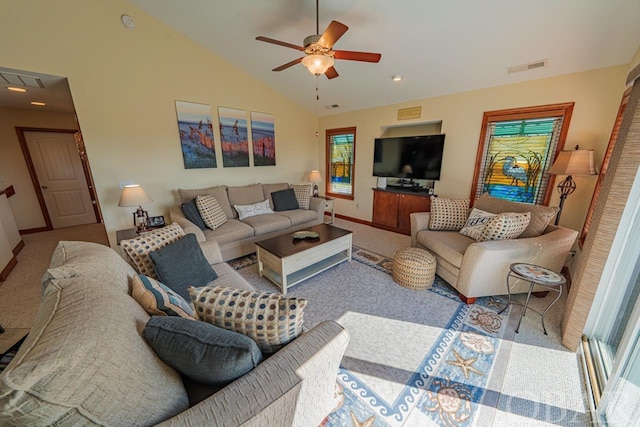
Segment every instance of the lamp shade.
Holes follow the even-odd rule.
[[[594,164],[593,150],[584,150],[577,149],[573,150],[561,151],[552,166],[548,171],[549,174],[556,175],[597,175],[597,174]]]
[[[120,207],[129,207],[140,206],[144,204],[152,203],[153,201],[149,195],[145,192],[143,188],[136,184],[137,185],[125,185],[122,191],[120,199],[118,205]]]
[[[327,69],[334,65],[334,58],[330,56],[320,55],[308,55],[303,58],[301,62],[312,74],[316,75],[320,75],[325,73]]]
[[[309,181],[312,182],[321,182],[322,180],[322,178],[320,172],[317,170],[312,170],[310,173],[309,177]]]

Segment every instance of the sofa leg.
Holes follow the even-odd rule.
[[[464,303],[469,305],[474,304],[477,299],[476,297],[470,298],[467,297],[460,293],[459,292],[459,297]]]
[[[539,292],[532,292],[532,295],[538,298],[544,298],[548,295],[549,291],[541,291]]]

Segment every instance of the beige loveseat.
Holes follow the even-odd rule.
[[[269,198],[271,209],[275,209],[270,194],[275,191],[289,189],[290,185],[286,183],[276,183],[274,184],[257,184],[233,187],[224,185],[201,189],[192,190],[182,189],[177,190],[179,205],[171,208],[169,213],[172,221],[177,223],[184,229],[185,233],[194,233],[205,252],[207,245],[214,243],[219,245],[224,262],[255,252],[255,242],[261,240],[307,228],[323,222],[324,214],[324,200],[310,196],[309,209],[299,209],[275,212],[271,214],[259,215],[239,220],[237,211],[232,207],[236,205],[247,205],[257,203]],[[199,195],[211,195],[218,201],[227,219],[223,225],[214,230],[207,228],[203,230],[187,219],[180,208],[181,204],[192,200]]]
[[[335,322],[327,321],[308,330],[243,376],[211,395],[211,391],[183,381],[178,373],[160,360],[142,336],[142,331],[151,317],[130,295],[130,280],[136,271],[109,247],[87,242],[60,242],[52,257],[51,266],[43,279],[43,297],[32,329],[16,356],[0,376],[0,426],[96,425],[113,426],[165,425],[170,426],[318,426],[332,408],[337,370],[349,339],[347,332]],[[253,289],[231,267],[211,258],[217,252],[213,250],[206,255],[219,276],[212,284],[247,289]]]
[[[507,294],[506,279],[510,264],[518,262],[529,263],[545,267],[560,273],[578,233],[573,230],[548,224],[557,212],[556,208],[512,202],[492,197],[484,194],[475,202],[474,207],[490,213],[514,212],[518,213],[531,212],[531,221],[523,236],[515,239],[484,241],[477,241],[456,231],[429,231],[430,213],[424,212],[411,214],[411,246],[426,249],[435,255],[437,263],[436,273],[458,291],[462,300],[468,303],[473,303],[477,297]],[[527,293],[530,286],[529,282],[510,280],[512,293]],[[534,291],[545,291],[545,288],[536,286]]]

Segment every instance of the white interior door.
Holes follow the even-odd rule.
[[[70,133],[25,131],[24,133],[45,202],[53,227],[58,228],[91,223],[96,223],[96,218],[74,135]]]

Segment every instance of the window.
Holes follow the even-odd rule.
[[[356,136],[356,127],[333,129],[326,130],[326,143],[327,153],[326,176],[327,176],[325,193],[330,196],[352,200],[354,199],[355,179],[355,158]]]
[[[551,195],[549,183],[550,177],[546,172],[551,166],[558,152],[564,144],[574,103],[540,106],[488,112],[484,113],[471,197],[473,201],[485,192],[499,198],[520,202],[547,205]]]

